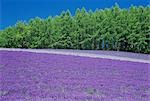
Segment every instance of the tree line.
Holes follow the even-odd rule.
[[[70,10],[64,11],[59,15],[53,17],[49,16],[48,18],[44,19],[38,17],[31,19],[27,22],[21,21],[18,22],[13,26],[8,27],[0,31],[0,47],[13,48],[43,48],[66,49],[71,49],[94,50],[110,50],[125,51],[143,53],[150,53],[150,7],[148,6],[144,7],[140,6],[139,7],[133,6],[127,9],[121,9],[117,4],[111,8],[101,9],[96,9],[95,11],[89,10],[88,12],[85,8],[77,9],[74,15],[71,15]]]

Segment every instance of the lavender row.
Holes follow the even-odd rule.
[[[0,51],[0,98],[4,101],[15,101],[19,100],[24,101],[33,100],[46,101],[148,101],[148,97],[150,96],[149,69],[150,69],[149,64],[145,63],[132,62],[112,60],[108,59],[100,59],[84,57],[74,56],[57,55],[51,54],[41,54],[26,52],[16,52]]]

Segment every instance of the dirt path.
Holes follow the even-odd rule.
[[[104,58],[117,60],[126,61],[139,62],[146,63],[150,63],[150,55],[144,54],[132,53],[124,52],[108,51],[100,51],[96,50],[98,51],[82,50],[72,50],[56,49],[23,49],[7,48],[0,48],[0,51],[23,51],[30,52],[43,53],[58,54],[67,55],[80,56],[84,57],[99,58]]]

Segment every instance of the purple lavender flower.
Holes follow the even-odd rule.
[[[57,55],[51,54],[41,54],[26,52],[18,52],[0,51],[0,97],[1,101],[15,101],[19,100],[24,101],[79,101],[148,101],[148,97],[150,96],[149,70],[150,68],[148,63],[143,63],[122,61],[107,59],[100,59],[84,57],[74,56]]]

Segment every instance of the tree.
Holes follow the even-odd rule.
[[[55,48],[72,49],[105,50],[111,50],[126,51],[144,53],[150,53],[150,6],[144,7],[140,6],[138,7],[132,6],[128,9],[121,9],[117,3],[111,8],[102,9],[98,9],[93,12],[92,10],[86,11],[86,8],[77,9],[75,14],[76,15],[72,16],[69,10],[63,11],[60,15],[52,17],[51,16],[45,19],[42,19],[38,17],[32,19],[28,22],[21,21],[17,22],[14,26],[11,26],[3,30],[0,30],[0,47],[23,48]]]

